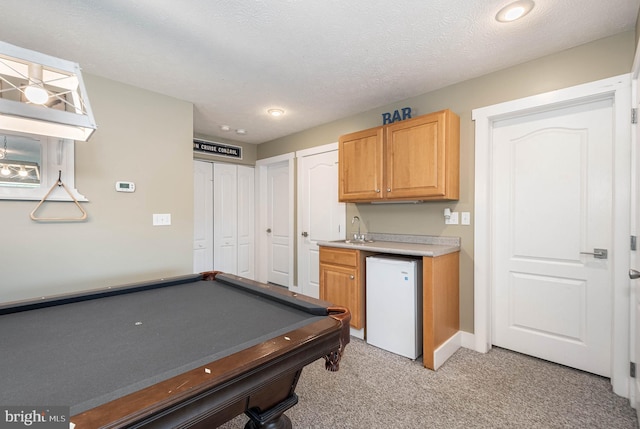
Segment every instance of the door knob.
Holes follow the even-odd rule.
[[[269,233],[273,232],[272,231],[272,229],[271,228],[267,228],[266,232]]]
[[[638,271],[634,269],[630,269],[629,272],[629,278],[632,279],[636,279],[640,278],[640,271]]]
[[[307,232],[303,232],[300,234],[304,237],[308,237],[308,233]]]

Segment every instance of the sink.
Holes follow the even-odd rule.
[[[335,241],[338,243],[353,244],[363,244],[372,243],[375,241],[373,240],[367,240],[369,239],[361,240],[348,239],[344,240],[339,240]]]

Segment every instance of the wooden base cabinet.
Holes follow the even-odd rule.
[[[351,326],[355,329],[362,329],[365,325],[365,259],[371,253],[356,250],[320,246],[319,263],[320,299],[327,301],[336,305],[347,307],[351,313]]]
[[[459,144],[460,126],[459,117],[449,110],[443,110],[403,121],[341,136],[339,140],[339,201],[344,202],[370,202],[383,200],[420,201],[457,200],[459,196]]]
[[[459,331],[459,251],[437,257],[423,257],[423,363],[426,368],[434,369],[434,351]]]
[[[435,369],[435,353],[438,348],[459,332],[459,251],[435,257],[423,257],[422,272],[423,281],[422,285],[423,307],[422,315],[423,337],[423,363],[426,368]],[[320,299],[349,308],[352,315],[351,326],[355,329],[366,328],[365,310],[366,306],[366,257],[379,253],[359,250],[320,246],[319,266],[320,274]]]

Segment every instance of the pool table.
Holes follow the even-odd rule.
[[[121,428],[215,427],[244,412],[249,418],[246,428],[289,428],[292,424],[283,412],[298,403],[295,388],[304,366],[324,357],[327,369],[335,371],[349,339],[349,311],[312,298],[297,295],[282,288],[219,272],[208,272],[120,286],[95,289],[87,292],[0,305],[0,381],[0,406],[70,406],[70,422],[76,429]]]

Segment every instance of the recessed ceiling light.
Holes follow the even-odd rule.
[[[514,21],[523,17],[527,14],[532,10],[534,6],[534,2],[531,0],[519,0],[508,5],[502,8],[496,15],[496,20],[500,22],[509,22]]]
[[[274,117],[278,117],[284,115],[284,110],[275,108],[271,109],[268,109],[267,112],[270,115]]]
[[[246,134],[246,130],[244,129],[237,129],[236,132],[237,134],[242,135]]]
[[[225,131],[230,131],[230,127],[227,125],[221,125],[220,128],[221,130],[227,132]]]

